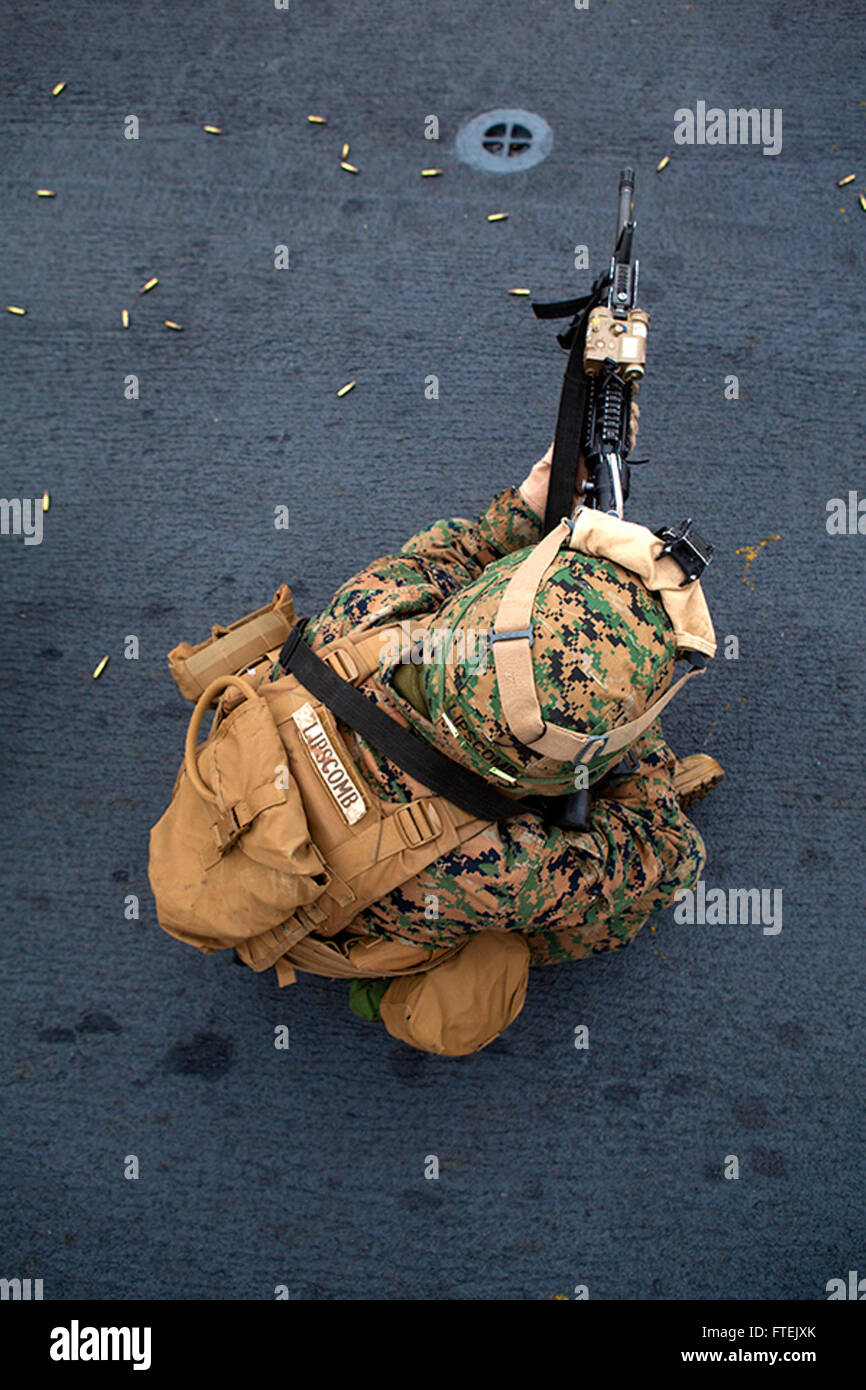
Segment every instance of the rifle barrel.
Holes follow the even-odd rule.
[[[623,228],[632,218],[635,174],[632,168],[628,167],[620,171],[619,184],[619,192],[616,236],[614,246],[618,245]]]

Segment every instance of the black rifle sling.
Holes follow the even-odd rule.
[[[583,333],[578,333],[571,349],[562,386],[558,411],[543,531],[545,536],[558,525],[563,517],[570,517],[573,509],[586,394],[586,377],[583,367]]]
[[[479,775],[449,759],[407,728],[402,727],[339,675],[309,647],[301,636],[307,619],[300,619],[292,630],[280,654],[279,664],[282,671],[291,673],[336,716],[418,781],[469,813],[496,823],[527,812],[538,813],[533,806],[500,793]]]
[[[602,285],[599,279],[588,295],[580,299],[532,305],[533,311],[540,319],[561,318],[573,313],[574,317],[568,328],[557,336],[561,346],[569,351],[559,402],[543,532],[546,536],[559,524],[563,516],[570,516],[573,510],[577,471],[584,421],[587,380],[583,365],[583,351],[589,314],[598,302]]]

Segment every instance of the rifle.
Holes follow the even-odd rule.
[[[634,171],[627,167],[620,172],[614,250],[607,270],[597,277],[588,295],[579,299],[531,306],[538,319],[560,318],[573,313],[571,325],[557,337],[560,344],[569,354],[560,400],[543,532],[546,536],[571,511],[581,452],[589,475],[580,490],[585,504],[622,517],[629,490],[628,440],[633,386],[644,374],[649,314],[636,307],[640,263],[634,257]]]
[[[649,314],[636,306],[640,264],[634,257],[634,170],[628,167],[620,171],[614,249],[607,269],[596,278],[588,295],[581,298],[531,306],[540,320],[573,316],[570,325],[556,339],[569,354],[559,404],[543,532],[546,536],[564,517],[571,517],[581,454],[588,475],[578,489],[582,504],[622,518],[630,487],[630,468],[648,460],[629,460],[630,413],[634,389],[644,374]],[[673,555],[683,570],[685,584],[698,578],[712,557],[713,549],[695,530],[689,517],[679,527],[663,528],[655,533],[665,542],[661,553]],[[591,802],[587,788],[565,797],[561,814],[552,823],[562,828],[588,829]]]

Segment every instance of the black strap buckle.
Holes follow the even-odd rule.
[[[676,528],[662,528],[655,533],[664,543],[661,555],[670,554],[679,565],[685,576],[679,587],[684,587],[698,579],[711,561],[715,548],[693,529],[693,518],[687,518]]]

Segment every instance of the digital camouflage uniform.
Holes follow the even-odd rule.
[[[679,887],[693,887],[706,860],[702,837],[681,810],[671,781],[674,757],[655,722],[632,748],[639,765],[628,774],[612,776],[593,795],[590,829],[584,832],[547,826],[539,815],[525,813],[486,829],[359,914],[353,925],[372,935],[432,946],[453,945],[469,934],[495,928],[524,934],[534,965],[576,959],[626,945],[652,914],[670,904]],[[459,627],[463,590],[484,594],[490,566],[491,615],[510,575],[527,550],[542,538],[542,522],[514,486],[499,492],[480,520],[445,519],[412,537],[398,553],[380,558],[341,586],[328,608],[306,624],[305,639],[315,651],[350,631],[427,618]],[[360,687],[365,696],[452,758],[482,773],[494,766],[517,777],[514,790],[524,793],[573,791],[572,766],[523,755],[503,722],[493,747],[480,741],[473,723],[473,704],[483,683],[486,700],[497,709],[493,660],[483,670],[469,661],[424,663],[422,695],[411,702],[393,687],[401,656],[384,644],[378,672]],[[600,729],[617,708],[597,652],[592,578],[610,562],[572,554],[540,589],[532,618],[543,625],[567,620],[567,595],[578,587],[585,602],[566,664],[560,647],[546,666],[536,667],[536,684],[544,718],[563,713],[563,690],[578,686]],[[665,690],[673,667],[674,638],[663,612],[637,580],[630,586],[626,572],[609,566],[625,587],[613,610],[597,615],[615,642],[628,648],[642,707]],[[425,793],[421,785],[358,735],[342,727],[369,787],[395,802]],[[641,632],[649,635],[668,660],[642,676]],[[458,732],[456,741],[441,717],[444,712]]]

